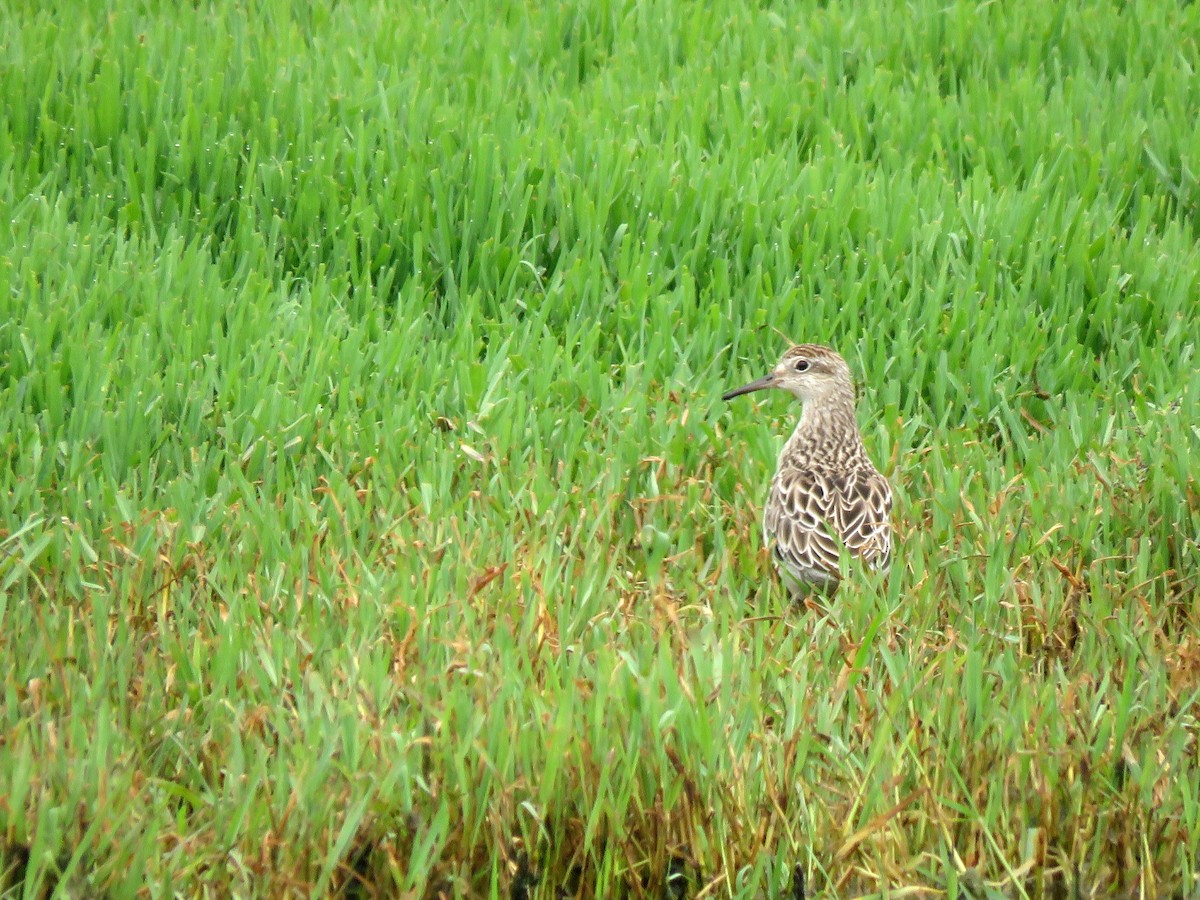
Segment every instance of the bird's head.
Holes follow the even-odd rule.
[[[853,400],[854,392],[850,369],[844,359],[835,351],[828,347],[812,344],[800,344],[788,349],[770,373],[723,395],[722,400],[729,400],[740,395],[769,388],[781,388],[805,403],[848,396]]]

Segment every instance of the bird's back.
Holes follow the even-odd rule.
[[[795,435],[785,448],[770,488],[764,515],[764,532],[778,565],[793,581],[820,587],[832,586],[839,577],[841,548],[874,569],[886,570],[890,563],[892,492],[887,480],[874,468],[857,440],[857,445],[840,453],[818,441],[796,441]],[[788,583],[793,592],[801,585]]]

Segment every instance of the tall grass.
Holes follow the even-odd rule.
[[[66,895],[771,896],[944,893],[948,896],[1191,895],[1200,873],[1198,367],[1200,11],[1191,3],[769,3],[581,2],[569,4],[199,3],[178,7],[76,0],[0,11],[0,653],[0,881],[13,896]],[[835,343],[860,377],[864,438],[897,489],[898,561],[885,585],[848,586],[826,614],[790,609],[761,550],[756,520],[777,444],[796,412],[778,398],[727,410],[719,393],[771,364],[788,338]]]

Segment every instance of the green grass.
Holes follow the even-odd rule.
[[[6,4],[0,25],[0,866],[8,896],[316,896],[738,896],[788,896],[802,871],[810,895],[1085,896],[1194,894],[1200,883],[1200,425],[1200,76],[1200,5],[1165,2],[676,3],[139,3]],[[898,562],[885,585],[847,585],[826,615],[791,610],[760,549],[757,520],[775,451],[795,412],[780,397],[722,405],[718,395],[771,364],[787,338],[835,343],[860,377],[865,441],[897,489]]]

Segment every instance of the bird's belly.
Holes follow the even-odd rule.
[[[840,579],[835,575],[821,569],[794,566],[776,556],[775,561],[776,568],[789,591],[795,593],[801,590],[815,587],[821,589],[825,589],[837,584]]]

